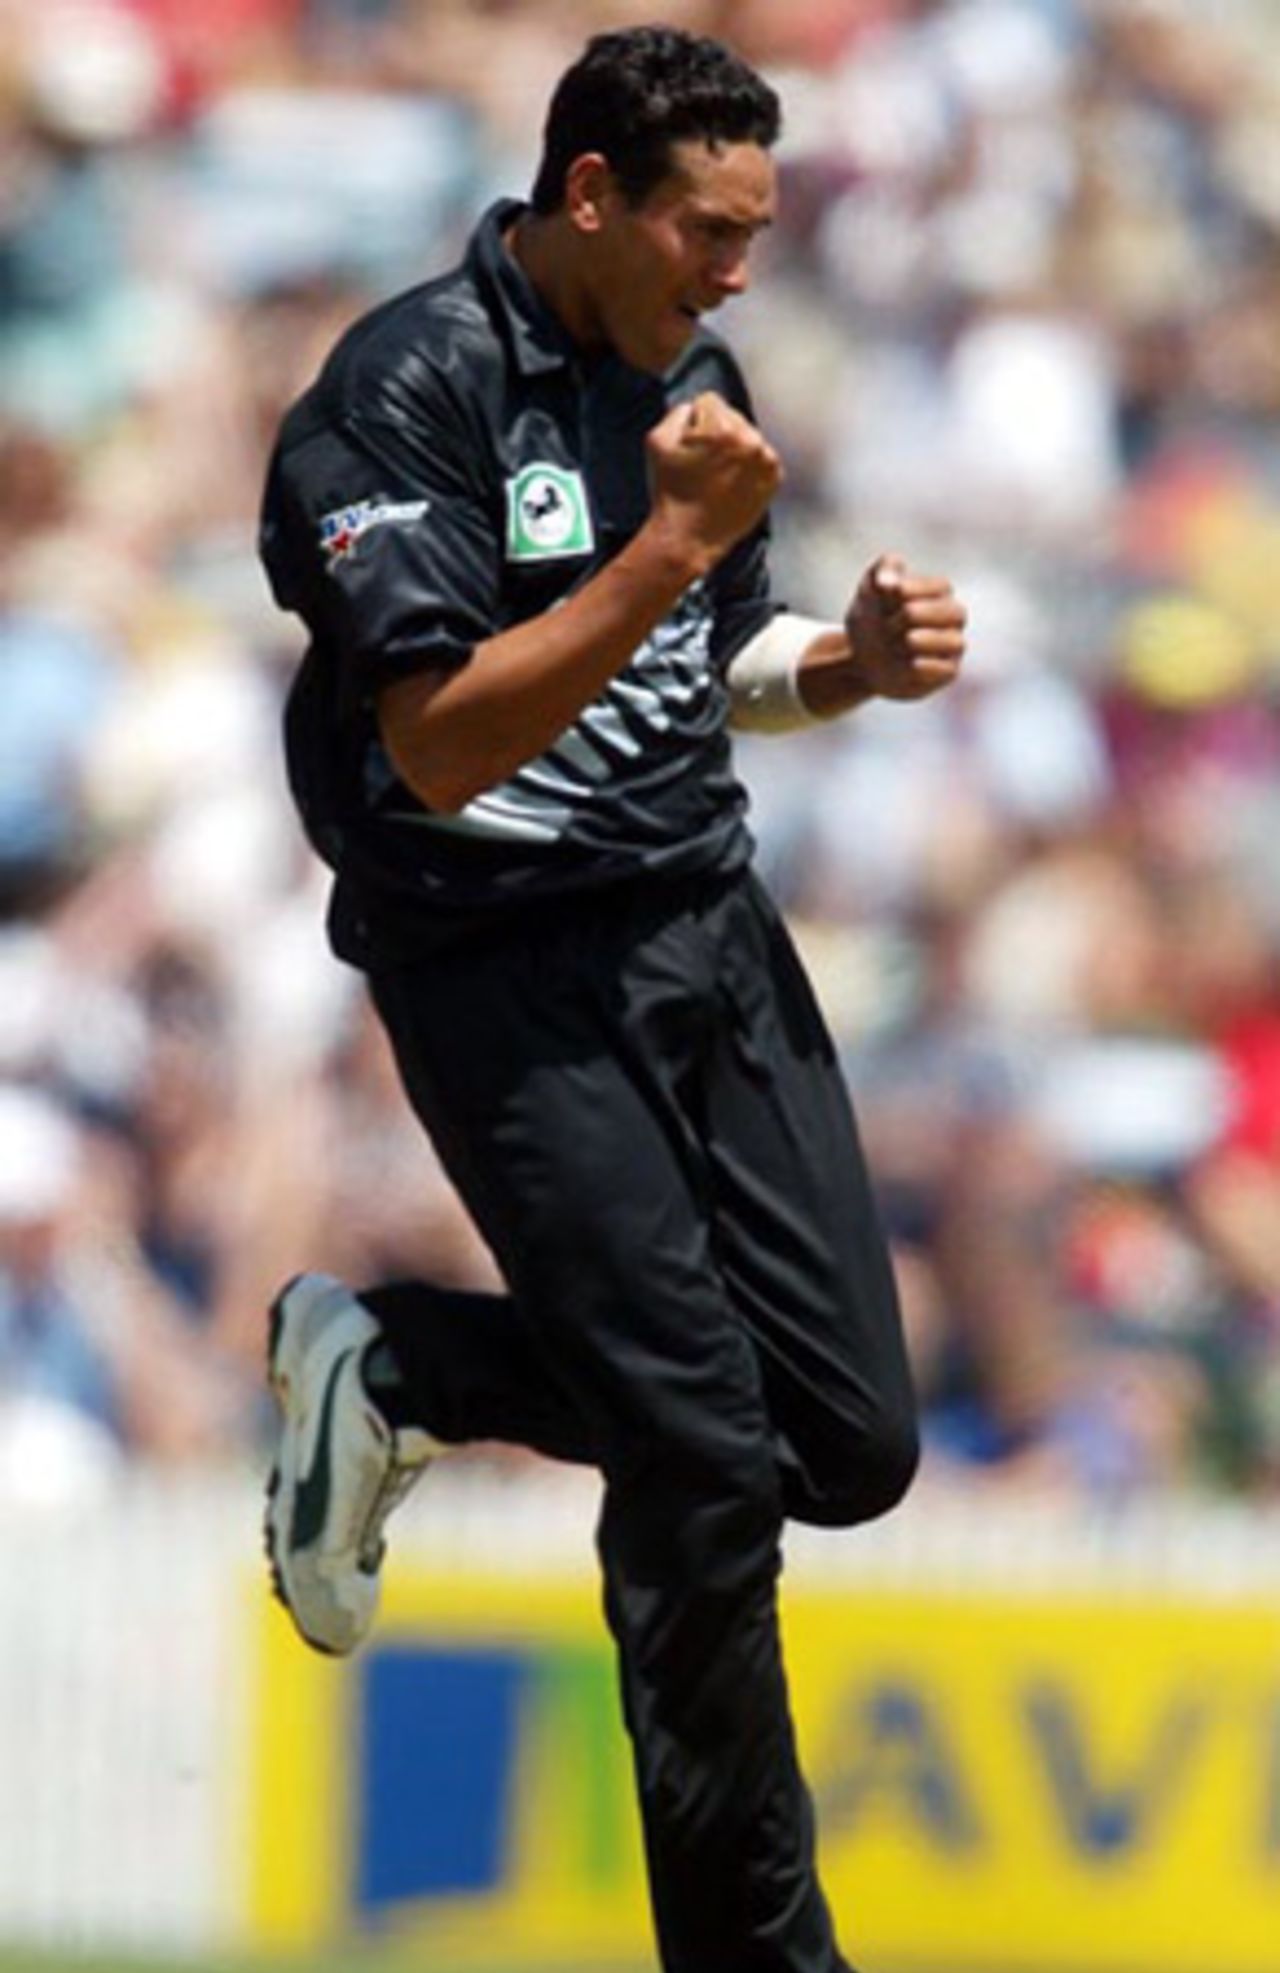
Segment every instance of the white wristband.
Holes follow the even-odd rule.
[[[763,733],[782,733],[815,723],[817,716],[809,711],[801,698],[798,681],[800,661],[815,638],[832,628],[829,623],[782,611],[733,656],[725,674],[730,696],[730,723],[736,730]]]

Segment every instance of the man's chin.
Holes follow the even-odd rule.
[[[663,376],[679,359],[692,342],[697,332],[697,321],[681,317],[678,323],[664,324],[661,332],[620,350],[620,354],[635,368],[652,375]]]

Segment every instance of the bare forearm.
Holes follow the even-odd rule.
[[[832,717],[860,706],[872,696],[857,667],[850,639],[844,630],[834,627],[815,636],[802,654],[796,674],[796,690],[805,711],[817,720]]]
[[[831,717],[877,697],[906,702],[925,698],[955,682],[965,648],[965,611],[945,578],[914,574],[898,555],[880,556],[863,574],[843,624],[816,636],[803,654],[796,676],[797,693],[807,711],[817,718]]]
[[[626,548],[561,605],[482,642],[462,670],[448,675],[418,675],[386,687],[378,704],[382,737],[399,776],[433,809],[452,813],[547,749],[616,674],[707,565],[689,546],[651,519]]]

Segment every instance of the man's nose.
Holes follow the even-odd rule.
[[[713,280],[717,292],[723,300],[745,293],[750,283],[750,275],[746,253],[739,251],[721,256],[712,267]]]

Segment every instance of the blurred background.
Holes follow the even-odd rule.
[[[629,1827],[607,1868],[584,1840],[627,1795],[592,1604],[589,1483],[498,1448],[468,1452],[406,1516],[410,1557],[389,1658],[319,1672],[264,1620],[252,1550],[270,1427],[262,1388],[263,1304],[301,1266],[488,1285],[493,1267],[407,1114],[357,980],[326,957],[323,874],[304,849],[283,789],[277,724],[300,633],[272,609],[253,554],[258,487],[276,423],[345,324],[377,299],[451,265],[486,201],[529,185],[547,93],[590,31],[660,15],[734,42],[784,95],[780,222],[760,248],[755,287],[723,319],[787,469],[775,564],[778,591],[807,613],[839,616],[861,566],[887,547],[949,575],[970,604],[972,656],[956,691],[788,740],[742,744],[763,867],[790,914],[844,1053],[894,1244],[925,1422],[926,1468],[912,1501],[884,1531],[795,1544],[797,1698],[840,1889],[891,1967],[1280,1973],[1280,5],[1261,0],[669,0],[663,8],[591,0],[0,0],[0,1774],[0,1944],[179,1956],[269,1948],[350,1956],[370,1928],[479,1966],[640,1963],[645,1949]],[[414,1789],[435,1759],[475,1808],[432,1823]],[[575,1751],[542,1772],[544,1741]]]

